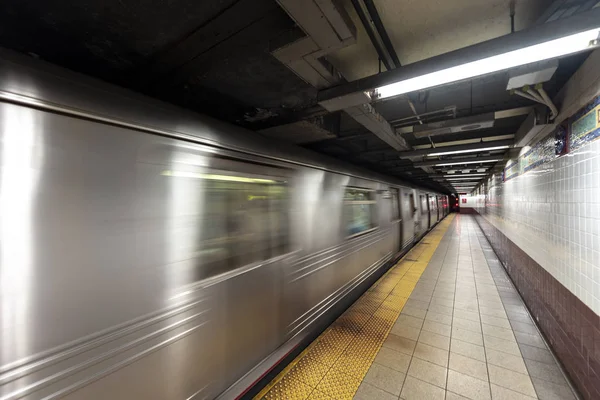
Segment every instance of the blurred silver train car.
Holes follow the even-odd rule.
[[[0,399],[185,399],[234,398],[327,324],[398,257],[448,212],[447,197],[414,188],[395,180],[331,160],[293,146],[266,140],[245,130],[206,118],[5,50],[0,50],[0,278],[1,282]]]

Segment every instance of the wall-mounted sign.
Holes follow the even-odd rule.
[[[516,177],[520,174],[520,164],[519,160],[510,160],[504,170],[504,181],[507,181]]]
[[[462,198],[462,203],[467,203],[467,199],[466,198]]]

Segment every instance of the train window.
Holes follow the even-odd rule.
[[[203,279],[229,271],[254,262],[265,260],[281,255],[289,251],[289,214],[288,189],[285,182],[259,177],[229,175],[229,173],[214,173],[212,174],[197,174],[202,185],[204,201],[199,207],[202,218],[199,235],[199,248],[196,254],[199,260],[199,279]]]
[[[400,219],[399,198],[399,190],[394,188],[390,188],[391,196],[391,208],[392,206],[391,215],[391,221],[395,221]]]
[[[421,213],[425,213],[427,209],[425,196],[424,195],[420,195],[420,211]]]
[[[410,209],[411,209],[413,214],[417,212],[417,211],[414,194],[412,192],[409,197],[410,197]]]
[[[376,227],[376,202],[373,191],[351,188],[347,188],[345,192],[344,201],[344,219],[347,236],[353,236]]]

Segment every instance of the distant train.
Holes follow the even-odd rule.
[[[448,198],[282,143],[135,94],[4,50],[0,50],[0,276],[1,282],[0,399],[202,399],[235,397],[335,316],[337,306],[355,295],[448,213]]]

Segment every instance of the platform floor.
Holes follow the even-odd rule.
[[[539,333],[522,301],[472,216],[464,215],[450,215],[441,222],[274,379],[256,398],[263,399],[353,399],[367,400],[418,399],[577,399],[575,395]]]

